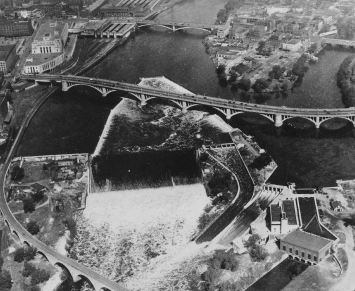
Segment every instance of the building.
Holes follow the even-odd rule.
[[[75,164],[75,160],[71,159],[66,159],[58,161],[58,165],[59,167],[68,166],[73,166]]]
[[[280,234],[284,234],[288,233],[293,230],[298,228],[300,225],[299,219],[297,214],[296,205],[296,200],[280,200],[278,204],[274,204],[270,205],[270,229],[271,233],[275,235]]]
[[[28,57],[24,66],[23,72],[26,74],[42,73],[48,71],[49,71],[55,68],[63,63],[65,59],[64,53],[52,53],[50,54],[33,54]]]
[[[33,28],[30,20],[26,21],[12,20],[4,19],[0,19],[0,36],[14,37],[21,36],[28,36],[32,35],[33,31]]]
[[[256,25],[252,27],[249,33],[249,37],[253,40],[257,40],[263,38],[265,35],[267,28],[267,26],[263,25]]]
[[[280,249],[288,253],[292,258],[296,258],[303,262],[312,264],[316,264],[322,261],[329,255],[334,242],[333,240],[327,239],[299,229],[293,231],[282,238],[280,242]]]
[[[32,54],[43,54],[58,53],[62,53],[68,37],[68,23],[59,22],[55,22],[45,23],[41,24],[41,25],[33,40],[32,45]]]
[[[286,50],[288,50],[294,52],[300,50],[302,46],[302,41],[299,39],[292,39],[287,42],[282,44],[282,48]]]
[[[246,38],[250,30],[242,26],[235,26],[230,29],[229,36],[232,40],[233,39],[241,40]]]
[[[0,71],[2,71],[6,73],[11,71],[12,68],[15,64],[18,58],[18,56],[16,53],[16,45],[4,45],[0,46]]]
[[[97,36],[101,35],[104,30],[110,26],[111,22],[112,21],[106,20],[92,20],[88,21],[84,28],[84,29],[81,33],[81,35],[86,36],[92,36],[96,38]]]
[[[342,205],[340,201],[331,201],[330,204],[333,211],[337,212],[341,212],[345,210],[345,209]]]
[[[110,17],[133,17],[133,12],[129,7],[121,6],[115,6],[111,3],[104,5],[100,8],[100,12],[101,16],[105,18]]]

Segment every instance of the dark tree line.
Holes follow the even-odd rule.
[[[352,64],[355,58],[354,56],[347,56],[341,64],[337,73],[337,84],[341,91],[342,95],[342,100],[343,104],[347,107],[354,107],[355,105],[355,89],[353,77],[352,78],[354,71],[354,65]]]

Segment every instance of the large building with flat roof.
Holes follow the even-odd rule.
[[[0,45],[0,71],[2,71],[6,73],[10,71],[14,65],[18,58],[17,54],[16,53],[16,45]]]
[[[59,22],[55,21],[56,22],[45,23],[41,24],[40,28],[38,30],[33,40],[32,45],[32,54],[39,54],[58,53],[62,53],[66,42],[68,37],[68,23]]]
[[[36,34],[32,43],[32,53],[27,59],[23,71],[28,74],[41,73],[51,70],[63,63],[65,59],[64,51],[64,47],[68,38],[68,23],[59,22],[55,21],[56,22],[43,23],[38,30]]]
[[[16,37],[19,36],[28,36],[32,35],[33,32],[33,28],[30,20],[28,21],[11,20],[7,19],[0,19],[0,36]]]

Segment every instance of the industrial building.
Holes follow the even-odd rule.
[[[27,21],[12,20],[4,19],[0,19],[0,36],[14,37],[21,36],[28,36],[32,35],[33,31],[31,20]]]
[[[0,71],[2,71],[6,73],[10,71],[16,62],[18,58],[18,56],[16,53],[16,45],[0,45]]]

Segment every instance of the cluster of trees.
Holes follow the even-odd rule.
[[[11,171],[10,176],[11,174],[11,179],[16,182],[21,180],[23,179],[25,175],[24,174],[24,169],[17,164],[16,164]]]
[[[292,71],[292,73],[296,75],[297,76],[303,76],[309,69],[308,65],[305,63],[308,61],[308,57],[306,54],[302,54],[300,57],[293,66]]]
[[[27,277],[31,277],[30,284],[30,289],[31,291],[40,290],[39,286],[36,286],[39,284],[47,281],[50,277],[50,273],[46,270],[37,268],[32,264],[26,261],[25,261],[23,270],[22,275],[27,278]]]
[[[308,49],[308,52],[312,54],[316,51],[318,47],[317,43],[313,43],[313,45],[312,43]]]
[[[201,231],[212,221],[220,215],[220,213],[216,211],[211,212],[212,207],[206,207],[204,210],[204,211],[198,220],[198,225],[197,227],[199,231]]]
[[[31,247],[22,248],[24,247],[20,248],[18,248],[14,253],[14,259],[15,261],[20,263],[24,261],[28,261],[32,260],[35,257],[37,250],[38,249]]]
[[[3,264],[4,262],[2,257],[0,257],[0,291],[10,291],[10,290],[12,287],[12,280],[10,272],[6,270],[2,270]]]
[[[354,56],[347,56],[341,64],[337,73],[337,84],[338,86],[341,90],[342,96],[342,100],[343,104],[347,107],[351,107],[355,106],[355,87],[353,83],[352,77],[354,72],[355,67],[353,64],[353,62],[355,58]]]
[[[270,79],[278,79],[283,75],[286,70],[286,68],[284,67],[279,66],[281,65],[275,65],[271,68],[273,69],[269,72],[269,75],[268,73]]]
[[[224,270],[237,271],[239,264],[235,254],[232,252],[226,252],[222,250],[217,250],[209,261],[207,270],[200,276],[203,281],[203,286],[205,291],[213,291],[217,290],[221,291],[236,290],[237,285],[233,283],[229,282],[221,283],[223,284],[218,284],[223,269]]]
[[[226,86],[228,84],[226,72],[226,68],[224,64],[220,64],[217,68],[216,70],[217,76],[219,80],[220,85],[222,86]]]
[[[266,153],[263,153],[256,157],[250,165],[253,168],[260,170],[269,165],[272,161],[272,160],[271,156]]]
[[[268,255],[268,253],[266,249],[257,243],[260,241],[260,237],[258,234],[254,234],[252,235],[251,235],[245,245],[248,247],[249,254],[252,260],[255,261],[263,261]]]
[[[39,226],[36,221],[31,220],[27,223],[26,227],[27,231],[31,234],[34,235],[38,234],[40,230]]]
[[[228,191],[229,187],[230,173],[229,173],[226,171],[215,171],[212,177],[208,183],[208,186],[212,195],[212,197],[214,197],[218,194],[222,192]]]
[[[230,0],[225,4],[224,9],[222,9],[217,13],[217,17],[216,24],[222,24],[226,22],[230,13],[233,9],[238,8],[243,2],[243,0]]]
[[[338,23],[336,25],[338,31],[338,35],[342,38],[347,39],[352,39],[354,34],[355,24],[355,19],[353,18],[349,18],[345,20],[339,19]]]

